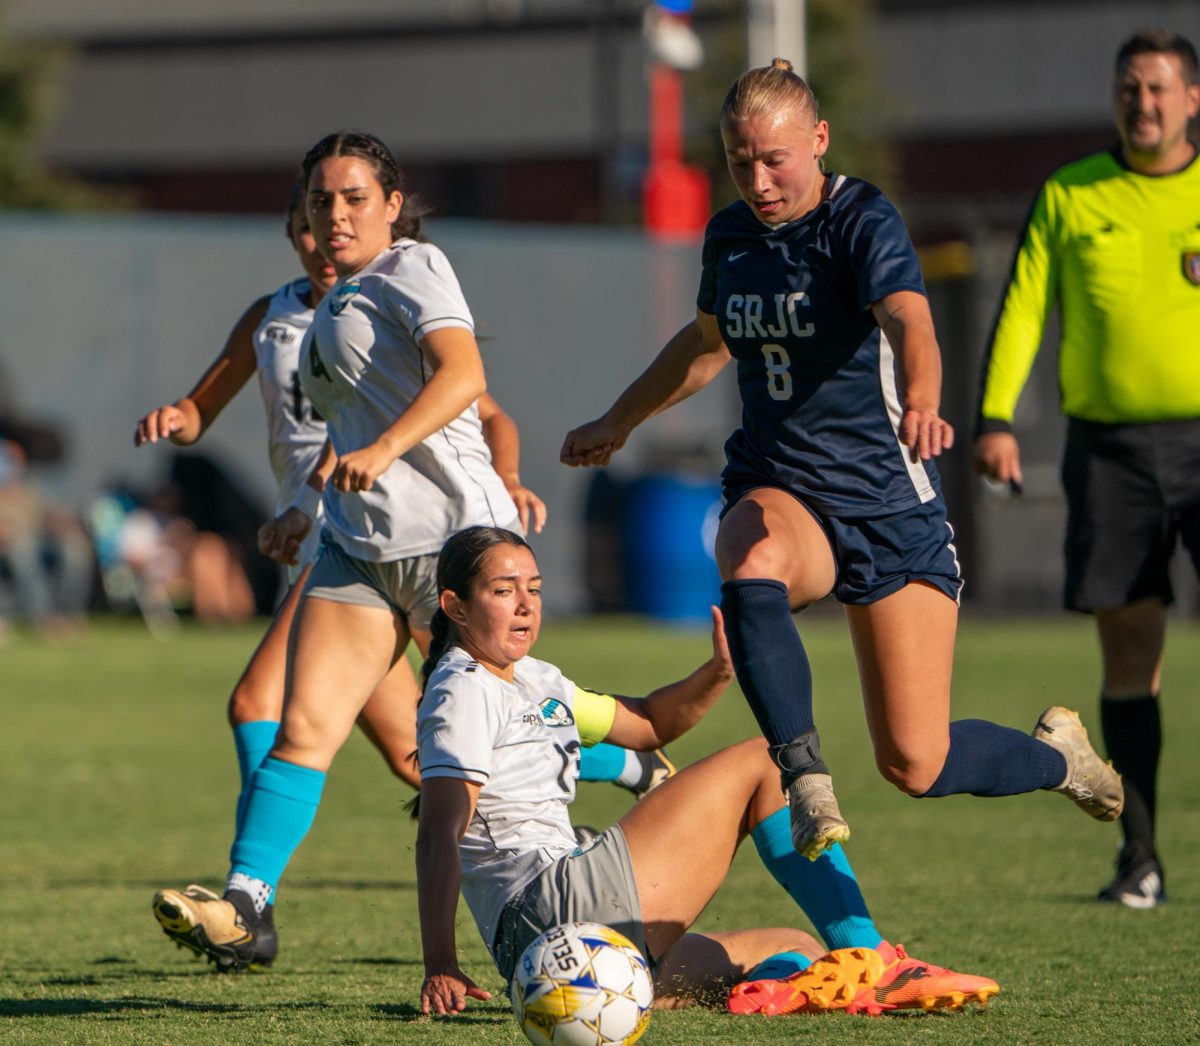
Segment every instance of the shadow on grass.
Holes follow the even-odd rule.
[[[120,999],[106,1000],[72,998],[68,999],[0,999],[0,1016],[7,1017],[108,1015],[135,1012],[147,1013],[156,1011],[230,1014],[261,1009],[226,1003],[200,1003],[174,999],[129,997]]]
[[[415,1021],[436,1022],[451,1022],[455,1025],[492,1027],[512,1021],[512,1010],[506,1006],[498,1006],[472,1002],[471,1008],[461,1013],[450,1016],[437,1017],[422,1013],[419,1007],[409,1004],[381,1004],[370,1007],[371,1011],[381,1016],[410,1023]]]
[[[391,966],[421,966],[424,960],[412,958],[380,957],[357,957],[355,958],[341,958],[332,960],[336,964]]]
[[[77,1017],[95,1015],[118,1017],[134,1014],[167,1017],[184,1013],[209,1015],[239,1019],[261,1018],[265,1014],[297,1013],[315,1010],[328,1010],[328,1005],[318,1001],[306,1002],[234,1003],[190,1001],[176,998],[126,996],[114,999],[77,998],[55,999],[24,999],[0,998],[0,1017]]]
[[[288,892],[310,889],[338,889],[352,891],[390,891],[415,892],[416,880],[366,879],[347,879],[325,878],[288,882]],[[168,875],[154,879],[118,879],[99,877],[79,877],[48,880],[47,885],[53,889],[98,887],[158,890],[171,880]],[[177,876],[177,881],[183,881],[185,877]]]

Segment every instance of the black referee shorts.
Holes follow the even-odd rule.
[[[1157,597],[1168,605],[1174,598],[1167,567],[1180,538],[1200,573],[1200,419],[1142,424],[1104,424],[1071,418],[1061,473],[1068,506],[1065,560],[1064,606],[1082,612],[1119,608],[1144,598]]]

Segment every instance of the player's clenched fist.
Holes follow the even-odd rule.
[[[192,433],[192,429],[198,429],[198,419],[177,405],[164,405],[151,411],[139,421],[135,430],[134,440],[135,446],[141,446],[147,443],[155,443],[162,439],[170,439],[178,443],[193,443],[199,431]]]
[[[570,466],[606,466],[613,456],[624,444],[629,436],[605,416],[571,430],[565,438],[560,454],[560,462]]]
[[[313,519],[298,508],[291,506],[278,516],[261,526],[258,533],[259,550],[270,558],[287,565],[296,564],[300,548],[313,523]]]
[[[395,459],[394,455],[375,444],[349,453],[339,458],[330,480],[335,489],[343,493],[368,491],[373,487],[376,480],[392,463]]]

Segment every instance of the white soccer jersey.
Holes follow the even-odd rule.
[[[301,486],[312,471],[326,438],[326,425],[314,412],[300,385],[299,366],[301,344],[312,322],[313,309],[304,302],[311,289],[306,277],[284,285],[271,296],[265,315],[253,335],[260,389],[267,418],[270,461],[278,487],[276,513],[293,503]]]
[[[408,407],[432,375],[418,343],[428,333],[451,326],[473,330],[472,318],[450,264],[438,247],[402,238],[360,271],[338,282],[319,305],[301,356],[301,385],[326,421],[332,445],[339,456],[371,445]],[[408,451],[383,473],[370,491],[342,494],[327,486],[324,501],[327,528],[345,552],[367,561],[385,561],[438,552],[449,535],[471,524],[512,526],[517,518],[517,509],[493,467],[475,404],[461,415]]]
[[[441,661],[428,682],[418,710],[418,756],[422,780],[440,777],[463,779],[481,785],[475,812],[460,845],[463,893],[485,942],[492,944],[503,905],[545,867],[577,846],[568,813],[578,779],[580,738],[573,713],[576,687],[554,666],[527,656],[515,664],[513,684],[507,683],[474,661],[463,649],[455,647]]]
[[[294,502],[301,487],[314,468],[326,438],[326,426],[304,394],[299,381],[300,348],[312,321],[313,309],[305,302],[311,292],[308,278],[298,278],[279,288],[270,299],[264,317],[252,335],[260,389],[267,419],[269,457],[278,488],[275,511],[276,515]],[[314,525],[299,551],[297,564],[287,566],[289,583],[295,583],[303,569],[315,558],[324,515],[319,510]]]

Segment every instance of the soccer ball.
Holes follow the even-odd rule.
[[[652,979],[645,958],[625,936],[602,924],[580,922],[560,925],[545,931],[527,947],[516,964],[511,993],[516,1017],[526,1037],[539,1046],[603,1046],[635,1043],[648,1025],[653,997]]]

